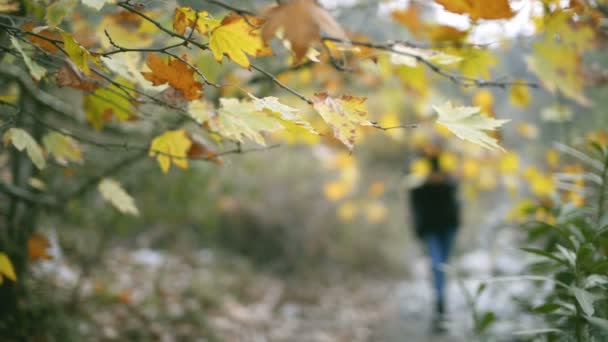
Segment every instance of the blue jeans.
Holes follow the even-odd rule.
[[[437,308],[438,313],[443,314],[445,297],[445,275],[441,266],[447,263],[453,244],[456,233],[456,229],[451,229],[445,232],[429,234],[423,237],[424,242],[426,246],[431,259],[431,267],[433,275],[433,283]]]

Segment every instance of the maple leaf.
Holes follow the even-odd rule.
[[[391,16],[394,20],[403,25],[411,32],[414,36],[419,37],[425,28],[425,26],[420,20],[420,13],[419,6],[414,3],[410,3],[407,9],[403,10],[395,10],[391,12]]]
[[[98,185],[98,189],[103,198],[111,204],[117,209],[121,212],[125,214],[129,214],[134,216],[138,216],[139,212],[132,197],[123,189],[119,182],[108,178],[103,178]]]
[[[258,110],[253,103],[241,101],[235,98],[220,98],[220,107],[217,112],[217,115],[212,118],[209,122],[211,129],[227,138],[230,138],[242,142],[246,139],[250,139],[260,145],[266,145],[262,132],[272,133],[284,128],[276,118]]]
[[[427,34],[430,40],[437,42],[457,42],[463,40],[467,36],[469,32],[467,31],[460,30],[454,27],[446,25],[433,25],[427,28]]]
[[[12,262],[10,260],[6,254],[7,253],[1,252],[0,253],[0,284],[4,283],[3,282],[3,278],[5,277],[13,281],[13,282],[17,281],[17,279]]]
[[[553,93],[559,92],[565,96],[575,100],[580,104],[584,106],[589,106],[592,102],[585,97],[583,90],[584,86],[584,79],[581,72],[581,58],[575,50],[563,45],[553,42],[542,41],[534,44],[533,47],[535,54],[526,58],[529,69],[536,74],[545,88],[549,91]]]
[[[257,111],[266,111],[283,121],[290,122],[304,129],[313,134],[318,134],[310,124],[310,123],[302,119],[300,115],[297,114],[299,110],[288,106],[279,102],[279,99],[271,96],[262,98],[258,98],[251,94],[248,95],[253,99],[253,102]]]
[[[473,20],[484,19],[507,19],[513,17],[515,14],[511,8],[508,0],[490,0],[492,1],[484,0],[435,0],[435,2],[443,6],[448,11],[455,13],[469,15]]]
[[[262,37],[265,42],[270,41],[276,33],[291,44],[290,46],[295,55],[296,62],[300,61],[307,53],[312,44],[320,40],[321,30],[333,37],[347,41],[348,37],[341,27],[326,10],[317,5],[315,0],[293,0],[286,3],[282,3],[267,10],[261,14],[261,18],[267,19],[262,28]]]
[[[221,25],[221,21],[211,17],[209,13],[205,11],[196,11],[190,7],[176,7],[173,22],[173,28],[175,32],[183,36],[187,28],[193,28],[202,34],[207,34],[208,32]]]
[[[479,77],[485,79],[489,79],[491,75],[489,69],[497,64],[497,60],[491,50],[474,48],[475,49],[464,49],[460,55],[462,58],[458,66],[463,76],[474,78]]]
[[[133,88],[133,84],[120,76],[113,81],[123,87],[114,84],[110,84],[105,87],[99,88],[85,96],[83,103],[87,119],[95,129],[101,129],[106,121],[110,121],[113,116],[122,121],[130,120],[133,116],[134,105],[132,104],[131,99],[136,93],[132,90],[127,90]]]
[[[261,40],[259,28],[263,22],[261,19],[253,17],[244,18],[243,16],[234,13],[227,16],[222,20],[221,25],[213,29],[210,33],[209,46],[216,60],[221,63],[224,54],[231,60],[244,68],[250,68],[250,62],[247,55],[254,57],[268,55],[272,54],[272,50]]]
[[[99,56],[94,56],[86,49],[79,44],[70,33],[62,31],[61,34],[63,38],[64,42],[64,47],[68,56],[71,60],[85,75],[90,76],[91,74],[89,63],[99,65]]]
[[[439,116],[437,122],[447,128],[459,138],[472,142],[488,149],[503,149],[497,144],[497,140],[487,135],[484,131],[492,131],[501,126],[510,120],[496,119],[483,115],[479,107],[454,107],[451,102],[447,102],[443,105],[439,106],[432,106]]]
[[[185,130],[174,130],[172,131],[168,131],[153,139],[150,147],[149,154],[150,157],[156,157],[163,173],[168,173],[171,165],[172,164],[183,169],[188,168],[188,161],[187,157],[189,149],[191,148],[192,142]]]
[[[52,256],[48,254],[48,250],[51,245],[47,237],[40,233],[35,233],[30,236],[27,242],[27,248],[28,258],[33,261],[42,260],[51,260]]]
[[[153,54],[148,54],[147,65],[151,70],[150,72],[142,72],[142,74],[146,80],[150,81],[154,85],[161,85],[167,83],[172,87],[181,92],[185,99],[190,100],[194,100],[199,99],[202,95],[203,84],[194,79],[194,75],[195,71],[185,63],[182,61],[177,59],[169,60],[166,65],[163,60]],[[181,57],[185,60],[186,56]]]
[[[21,27],[25,30],[36,34],[50,39],[55,40],[61,41],[62,37],[58,34],[53,32],[44,26],[40,27],[35,27],[35,25],[31,23],[26,23]],[[54,53],[58,51],[57,46],[45,39],[35,36],[31,35],[27,35],[28,40],[30,41],[44,50],[50,53]]]
[[[154,23],[144,19],[136,13],[125,11],[120,11],[110,14],[104,15],[98,26],[96,32],[101,41],[102,47],[107,48],[113,48],[113,44],[120,46],[127,46],[131,48],[143,48],[148,46],[154,42],[158,29]],[[158,19],[160,13],[151,11],[144,11],[143,14],[152,19]],[[112,43],[108,37],[112,37]],[[111,57],[114,58],[116,54]]]
[[[142,68],[141,58],[136,54],[117,54],[112,56],[112,58],[106,57],[101,57],[104,66],[106,67],[114,73],[144,89],[144,90],[155,91],[161,91],[170,87],[166,84],[155,86],[143,76],[140,71]]]
[[[367,98],[349,96],[345,95],[339,98],[333,98],[325,93],[317,93],[313,98],[313,106],[323,119],[333,130],[334,136],[342,142],[349,150],[353,149],[357,133],[358,126],[371,126],[374,124],[366,119],[367,111],[364,104]]]
[[[61,165],[66,165],[70,162],[81,163],[83,162],[82,153],[77,143],[70,137],[57,132],[51,132],[43,137],[42,140],[44,146],[48,153],[54,155],[56,161]]]
[[[38,169],[45,169],[46,163],[43,152],[41,148],[33,137],[29,133],[22,129],[18,128],[11,128],[3,135],[3,141],[5,145],[10,142],[17,150],[22,151],[25,149],[29,157]]]

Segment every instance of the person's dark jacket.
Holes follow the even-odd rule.
[[[410,191],[410,201],[416,235],[421,238],[429,234],[436,233],[442,233],[451,230],[457,229],[460,223],[460,218],[459,207],[457,197],[457,186],[455,182],[446,177],[445,179],[437,182],[428,181]]]

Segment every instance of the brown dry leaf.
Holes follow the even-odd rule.
[[[51,245],[47,237],[40,233],[34,233],[29,239],[27,243],[28,256],[30,260],[34,261],[41,260],[48,260],[52,259],[52,256],[48,254],[48,249]]]
[[[90,91],[94,90],[98,86],[93,79],[85,76],[81,73],[78,69],[70,60],[66,60],[64,64],[59,70],[57,74],[57,83],[60,88],[66,86],[78,89]]]
[[[179,90],[187,100],[194,100],[201,97],[203,84],[195,80],[194,75],[194,70],[185,63],[178,59],[169,60],[167,64],[160,58],[152,54],[148,54],[147,65],[151,70],[150,72],[142,72],[142,76],[155,85],[159,85],[167,83],[177,90]],[[181,57],[185,60],[186,56]]]
[[[507,19],[513,17],[515,14],[511,8],[508,0],[490,0],[492,1],[484,0],[435,0],[435,2],[443,6],[448,11],[455,13],[469,15],[473,20],[484,19]]]
[[[51,31],[45,28],[44,29],[35,27],[34,23],[27,23],[22,26],[22,29],[53,40],[62,40],[62,37],[58,34]],[[43,38],[38,37],[33,35],[27,35],[28,39],[34,44],[38,46],[49,53],[53,53],[57,52],[58,48],[54,44]]]
[[[283,3],[273,7],[260,14],[266,21],[262,28],[262,38],[266,42],[272,39],[275,34],[282,34],[282,37],[289,42],[294,53],[297,61],[301,60],[306,54],[312,43],[316,42],[320,40],[321,30],[333,37],[347,41],[348,39],[347,35],[341,27],[326,10],[317,5],[315,0],[293,0],[287,3]]]
[[[214,147],[213,147],[206,141],[202,138],[198,136],[190,134],[190,138],[192,142],[190,147],[187,152],[187,157],[190,159],[203,159],[211,161],[221,165],[223,163]]]

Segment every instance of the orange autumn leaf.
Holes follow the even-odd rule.
[[[58,51],[57,46],[53,44],[50,40],[62,40],[60,35],[52,32],[46,28],[44,29],[38,30],[33,23],[26,23],[21,27],[26,31],[28,31],[38,35],[38,36],[33,35],[28,35],[28,40],[42,49],[50,53],[54,53]],[[37,36],[45,37],[49,39],[49,40],[42,38]]]
[[[180,91],[186,100],[194,100],[201,97],[203,84],[195,80],[194,75],[195,71],[185,63],[183,61],[175,59],[169,60],[167,64],[160,58],[153,54],[149,54],[146,65],[152,70],[149,72],[142,72],[143,77],[154,84],[152,85],[161,85],[167,83],[172,87]],[[185,60],[185,56],[181,57]]]
[[[427,34],[430,40],[437,42],[455,42],[463,40],[468,34],[468,31],[463,31],[451,26],[445,25],[433,25],[427,29]]]
[[[52,256],[48,254],[48,249],[51,245],[47,237],[40,233],[34,233],[29,239],[27,243],[28,256],[30,260],[34,261],[41,260],[48,260],[52,259]]]
[[[470,16],[472,20],[485,19],[507,19],[513,17],[515,14],[511,8],[508,0],[494,0],[490,1],[486,0],[435,0],[435,2],[443,6],[447,11],[459,14],[465,14]]]
[[[397,22],[403,25],[415,36],[419,36],[422,30],[424,30],[425,26],[420,20],[420,15],[418,6],[414,3],[411,3],[409,7],[405,10],[396,10],[391,13],[392,18]]]

